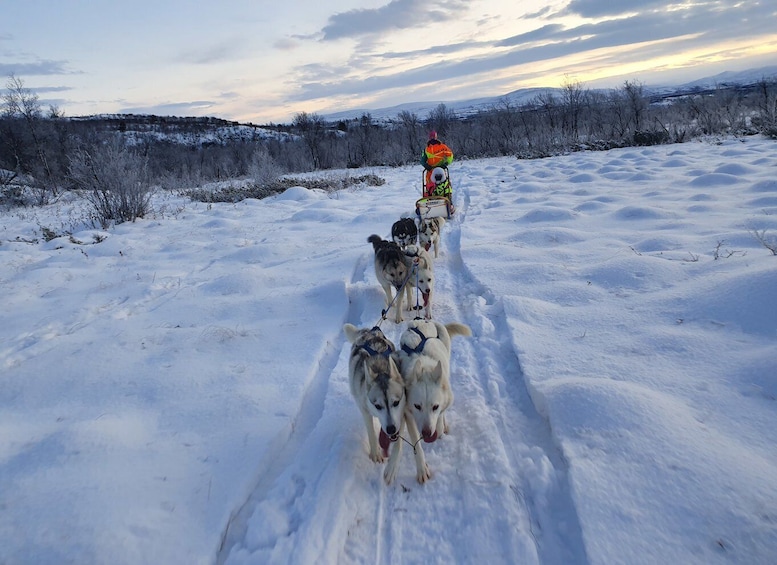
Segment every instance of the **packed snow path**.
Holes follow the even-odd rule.
[[[565,463],[553,443],[547,422],[537,413],[528,394],[501,303],[475,280],[460,254],[461,222],[466,221],[468,192],[462,188],[456,217],[446,223],[435,268],[436,285],[432,308],[435,320],[464,322],[473,328],[473,338],[454,337],[450,377],[456,400],[449,412],[450,435],[424,447],[434,479],[422,486],[416,483],[412,449],[405,444],[398,478],[390,487],[383,484],[383,466],[368,461],[363,423],[347,387],[350,345],[343,335],[331,336],[321,354],[318,372],[306,392],[289,437],[280,437],[265,459],[267,467],[259,471],[256,488],[229,523],[218,559],[219,564],[334,562],[339,563],[410,563],[424,561],[432,550],[441,562],[536,563],[587,563],[580,526],[570,495]],[[372,250],[365,236],[365,252],[355,267],[348,290],[350,306],[343,319],[361,327],[372,327],[380,318],[384,294],[375,279]],[[396,345],[404,325],[385,319],[380,327]]]

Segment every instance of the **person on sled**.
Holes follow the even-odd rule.
[[[433,130],[429,134],[429,139],[421,157],[421,164],[425,167],[424,180],[424,197],[437,196],[444,196],[451,199],[451,187],[447,167],[453,160],[453,153],[449,147],[437,138],[437,132]]]

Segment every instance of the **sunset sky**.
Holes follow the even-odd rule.
[[[555,87],[570,79],[591,87],[615,87],[630,79],[647,84],[676,84],[723,72],[777,64],[777,3],[770,1],[575,0],[506,2],[502,0],[350,0],[308,1],[225,0],[221,2],[167,0],[127,2],[71,0],[0,0],[0,76],[22,78],[26,87],[37,93],[43,106],[54,105],[70,116],[104,113],[145,113],[186,116],[206,115],[254,123],[289,122],[298,111],[326,113],[355,108],[379,108],[417,101],[452,101],[506,94],[516,89],[541,86]]]

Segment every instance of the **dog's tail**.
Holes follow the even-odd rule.
[[[373,245],[374,250],[377,250],[378,246],[384,241],[381,237],[375,234],[373,234],[369,236],[367,241]]]
[[[458,335],[468,337],[472,335],[471,328],[467,325],[460,323],[449,323],[445,325],[445,327],[451,337]]]

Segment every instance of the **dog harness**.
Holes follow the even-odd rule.
[[[421,339],[420,343],[414,348],[410,348],[407,344],[402,344],[402,350],[409,355],[421,353],[423,351],[425,344],[428,339],[417,327],[412,327],[408,330],[415,332]]]
[[[393,353],[393,349],[390,343],[387,343],[387,349],[382,352],[378,352],[372,348],[369,344],[365,343],[365,344],[360,345],[360,348],[367,352],[371,356],[380,356],[389,357]],[[379,327],[375,326],[369,331],[373,332],[377,332],[383,335]]]

